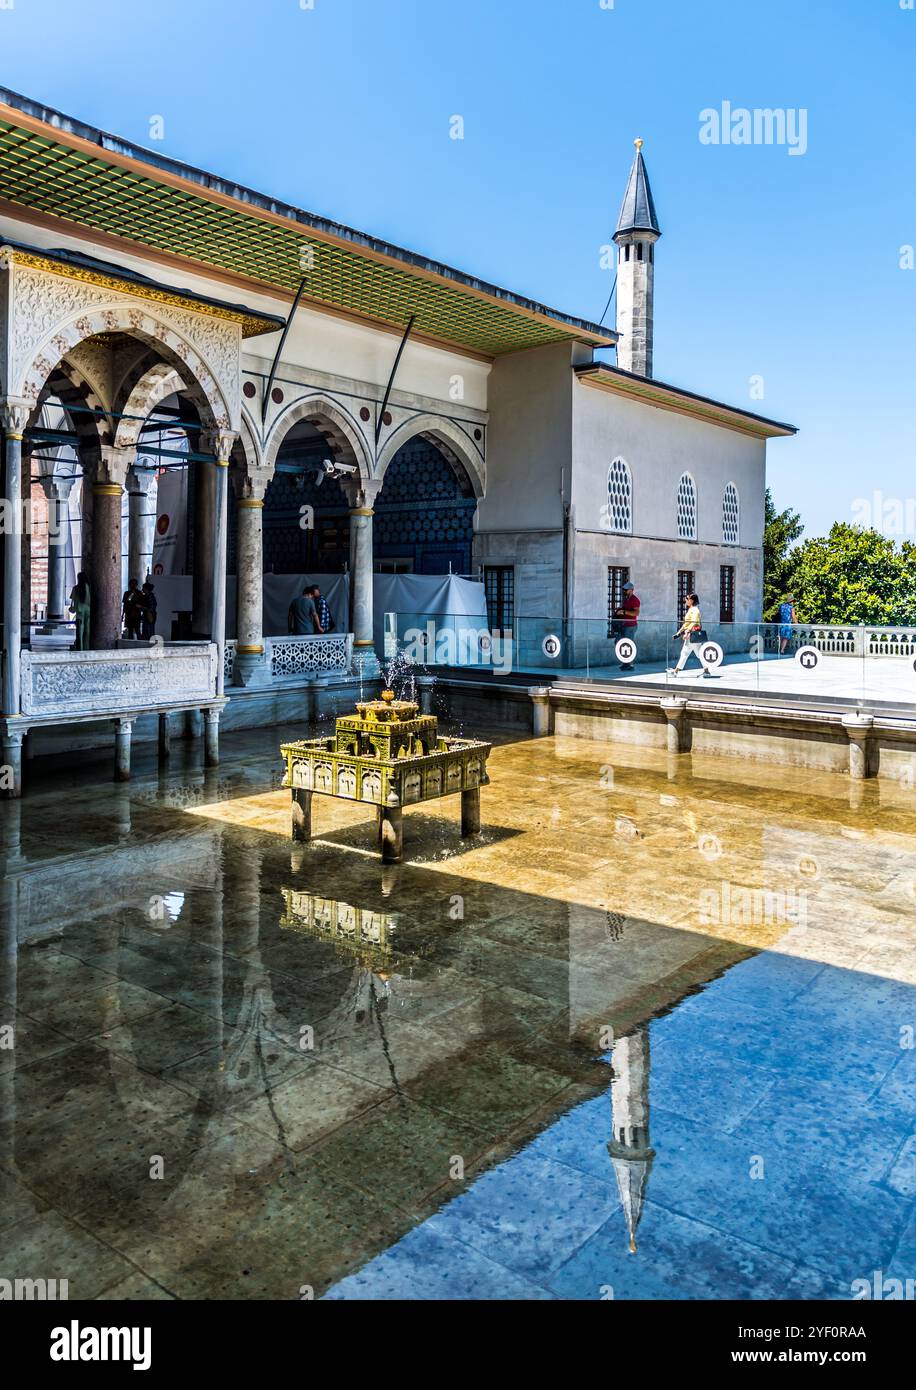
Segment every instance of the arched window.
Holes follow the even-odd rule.
[[[696,540],[697,532],[697,504],[696,487],[692,476],[685,472],[681,477],[678,485],[676,513],[678,538],[685,540]]]
[[[722,539],[724,545],[739,545],[740,525],[739,494],[737,488],[734,483],[728,482],[725,488],[723,499],[722,528]]]
[[[621,456],[612,461],[608,471],[607,525],[609,530],[616,533],[628,534],[632,533],[632,479],[629,466]]]

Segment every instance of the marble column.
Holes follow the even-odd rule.
[[[532,702],[532,732],[534,737],[547,737],[550,733],[550,719],[551,715],[549,699],[549,689],[544,687],[531,687],[528,692]]]
[[[218,708],[208,707],[204,712],[205,727],[204,744],[204,759],[206,767],[210,768],[219,766],[219,740],[218,736],[220,712]]]
[[[117,719],[115,723],[115,757],[114,780],[118,782],[130,781],[130,766],[132,723],[132,719]]]
[[[230,456],[236,435],[222,431],[214,431],[201,438],[202,450],[215,454],[215,465],[211,469],[214,475],[211,544],[212,565],[210,606],[211,620],[210,638],[217,645],[217,694],[222,695],[224,690],[224,666],[226,606],[228,475]]]
[[[849,774],[852,779],[861,780],[876,775],[871,754],[874,722],[872,717],[863,715],[843,716],[842,724],[849,738]]]
[[[141,587],[151,572],[157,508],[158,479],[156,473],[150,470],[139,471],[132,469],[128,475],[127,483],[129,512],[128,529],[128,554],[127,579],[136,578]]]
[[[374,564],[373,541],[373,502],[379,485],[362,485],[357,498],[358,504],[350,510],[350,592],[351,626],[354,636],[353,661],[354,671],[370,679],[380,675],[380,666],[374,649],[373,626],[373,580]]]
[[[660,702],[660,706],[666,718],[667,724],[666,742],[668,754],[678,754],[689,751],[689,728],[687,718],[687,700],[682,697],[664,697]]]
[[[52,475],[41,479],[41,485],[47,499],[48,515],[47,595],[45,633],[52,633],[67,620],[66,563],[70,538],[69,514],[70,496],[76,479],[72,477],[57,477]]]
[[[195,636],[209,636],[213,629],[213,546],[216,506],[217,471],[210,462],[198,461],[193,464],[195,471],[192,608],[192,631]],[[203,437],[200,442],[201,451],[206,452],[206,442]]]
[[[269,684],[270,672],[266,662],[263,632],[263,512],[266,481],[247,479],[244,484],[245,495],[239,497],[237,505],[237,611],[235,681],[247,687]]]
[[[131,448],[103,446],[92,486],[93,506],[92,529],[92,550],[89,577],[91,597],[90,628],[90,647],[94,650],[113,649],[121,636],[122,556],[122,501],[128,470],[133,462],[135,451]]]
[[[3,714],[14,716],[20,713],[20,673],[22,580],[21,573],[22,511],[21,504],[22,482],[22,441],[30,410],[28,402],[12,399],[0,400],[0,420],[4,433],[4,475],[3,500],[6,513],[3,536]]]

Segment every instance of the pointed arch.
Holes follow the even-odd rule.
[[[122,418],[117,421],[114,443],[119,446],[137,446],[144,422],[162,401],[185,390],[185,382],[171,363],[158,362],[145,371],[130,389],[121,407]]]
[[[150,344],[158,354],[175,368],[188,388],[199,387],[205,407],[206,426],[229,431],[237,414],[237,404],[222,387],[215,373],[190,341],[172,323],[160,318],[148,307],[140,308],[132,304],[114,303],[109,306],[79,309],[69,318],[58,324],[36,351],[24,372],[18,392],[23,397],[37,402],[50,375],[67,355],[89,338],[122,333]]]
[[[316,393],[298,401],[278,416],[269,433],[263,449],[263,467],[273,473],[280,449],[289,433],[298,423],[312,424],[335,450],[338,461],[357,465],[361,479],[366,482],[372,478],[371,457],[367,441],[355,418],[348,409],[329,397]]]
[[[428,439],[439,448],[452,465],[459,464],[468,477],[476,497],[480,499],[485,493],[485,464],[483,453],[467,430],[450,419],[430,414],[415,416],[405,421],[387,438],[377,460],[375,478],[383,483],[385,473],[393,458],[403,446],[418,435]]]

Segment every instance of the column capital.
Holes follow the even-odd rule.
[[[48,501],[67,502],[77,479],[71,476],[58,476],[51,474],[40,478],[39,483]]]
[[[262,506],[265,497],[267,488],[273,476],[273,469],[257,468],[249,463],[244,472],[239,471],[235,479],[236,493],[240,506],[251,506],[256,503]]]
[[[126,479],[126,488],[129,493],[143,495],[148,497],[152,492],[157,480],[156,472],[146,469],[138,470],[134,463],[128,471]]]
[[[382,485],[379,480],[355,479],[341,480],[340,485],[347,497],[351,514],[372,515],[375,501]]]
[[[237,432],[215,429],[211,429],[200,433],[200,451],[214,454],[218,466],[228,467],[232,449],[238,437]]]
[[[21,438],[25,430],[28,420],[34,409],[34,403],[23,398],[15,397],[1,397],[0,402],[0,424],[7,434]]]
[[[129,471],[136,459],[136,446],[122,446],[100,445],[100,457],[95,469],[94,487],[115,487],[124,489]]]

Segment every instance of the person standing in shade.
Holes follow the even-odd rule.
[[[291,635],[313,635],[318,629],[317,611],[312,595],[313,585],[306,585],[301,595],[291,603],[288,613],[288,630]]]
[[[142,587],[140,598],[141,615],[140,622],[140,638],[149,642],[155,634],[157,615],[157,603],[153,584],[147,580]]]
[[[704,663],[701,652],[702,643],[707,639],[702,628],[702,621],[698,597],[695,593],[687,594],[685,615],[680,627],[675,635],[675,641],[679,636],[682,640],[682,649],[676,666],[668,670],[668,676],[676,677],[681,674],[690,656],[695,655],[701,666],[703,675],[708,677],[712,674],[709,667]]]
[[[779,606],[779,654],[784,655],[789,644],[794,636],[794,626],[797,622],[797,618],[793,593],[788,593]]]
[[[137,579],[131,578],[128,582],[128,586],[122,597],[122,618],[125,637],[129,640],[135,640],[139,637],[142,620],[142,597]]]
[[[318,629],[322,634],[331,633],[334,629],[333,617],[328,602],[321,593],[319,585],[315,584],[312,591],[312,596],[316,609],[318,624]]]
[[[69,600],[70,610],[74,613],[76,632],[73,650],[89,650],[90,634],[90,588],[87,575],[80,571],[77,575],[77,581],[70,593]]]
[[[625,637],[631,639],[635,647],[639,614],[641,605],[632,582],[628,581],[623,585],[622,594],[622,604],[614,611],[613,635],[619,639]],[[620,669],[626,671],[634,669],[634,661],[621,663]]]

